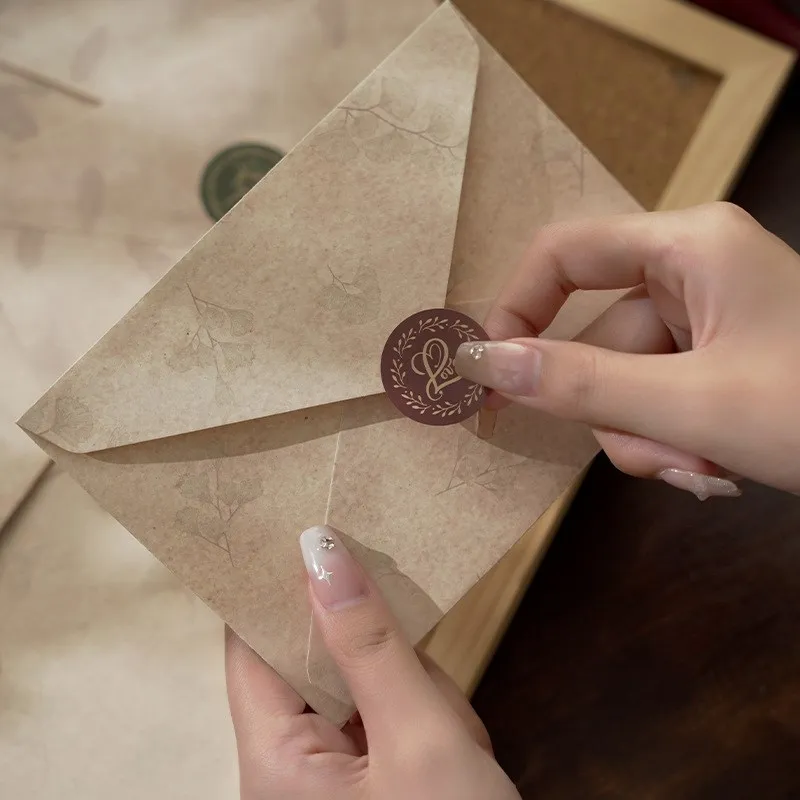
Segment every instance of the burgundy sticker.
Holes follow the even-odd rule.
[[[387,341],[382,354],[381,371],[383,385],[390,400],[405,416],[427,425],[447,425],[460,422],[476,413],[481,407],[485,393],[483,387],[460,377],[454,369],[453,361],[458,347],[464,343],[489,339],[482,327],[468,316],[449,309],[429,309],[410,316],[395,328]]]

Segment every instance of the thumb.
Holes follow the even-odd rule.
[[[699,368],[697,352],[648,355],[624,353],[575,342],[540,339],[516,339],[511,341],[470,343],[459,347],[454,364],[459,374],[518,402],[560,417],[584,422],[596,428],[610,428],[679,446],[695,445],[708,427],[711,410],[708,400],[708,371]]]
[[[453,719],[453,713],[427,673],[376,587],[345,547],[336,531],[328,526],[316,526],[304,532],[300,538],[301,549],[309,576],[314,617],[326,646],[349,688],[363,722],[371,750],[382,740],[395,742],[408,734],[408,725],[413,724],[418,733],[441,731],[441,722]]]

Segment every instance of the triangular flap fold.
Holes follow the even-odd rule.
[[[44,395],[19,423],[28,431],[74,453],[91,452],[380,393],[379,357],[384,341],[397,321],[422,308],[443,304],[449,276],[478,68],[478,47],[456,11],[448,4],[439,9],[308,135],[115,326]]]

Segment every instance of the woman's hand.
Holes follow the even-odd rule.
[[[494,760],[486,730],[465,698],[448,678],[430,663],[423,663],[405,639],[379,593],[330,528],[318,526],[301,535],[301,547],[309,575],[313,612],[322,636],[357,705],[361,721],[349,723],[341,730],[314,713],[305,713],[305,702],[230,630],[226,640],[226,665],[229,699],[238,744],[242,800],[492,800],[520,800],[516,789]]]
[[[557,225],[543,229],[535,238],[521,268],[492,308],[484,325],[492,340],[477,360],[463,347],[456,358],[457,371],[510,399],[562,417],[588,423],[612,461],[624,471],[636,476],[657,477],[704,497],[739,494],[730,472],[791,491],[800,491],[800,257],[739,208],[722,202],[678,212],[643,214]],[[578,290],[632,288],[573,343],[539,339],[571,293]],[[503,397],[492,396],[490,401],[498,408]]]

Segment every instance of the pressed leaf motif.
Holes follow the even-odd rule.
[[[378,90],[374,81],[369,81],[357,89],[339,109],[340,113],[328,120],[328,128],[315,136],[314,144],[325,158],[334,163],[344,164],[355,158],[360,151],[369,160],[375,163],[388,163],[410,156],[424,161],[426,168],[431,169],[430,159],[441,152],[449,158],[447,163],[440,159],[436,167],[445,171],[459,167],[466,150],[466,136],[462,142],[453,142],[451,138],[455,127],[455,119],[450,109],[445,106],[429,103],[419,108],[413,86],[397,77],[383,77]],[[411,124],[409,118],[423,116],[428,112],[427,125]]]
[[[233,309],[228,311],[231,327],[231,331],[232,335],[238,337],[243,336],[252,332],[254,324],[254,318],[252,313],[245,310]]]
[[[347,163],[358,155],[359,150],[344,127],[321,133],[315,137],[314,144],[318,152],[327,160],[336,164],[343,165]]]
[[[394,129],[387,133],[369,140],[363,144],[362,148],[365,156],[371,161],[378,163],[388,163],[407,155],[412,151],[413,145],[408,136]]]
[[[237,370],[251,365],[256,357],[253,346],[247,342],[237,341],[254,330],[254,318],[252,313],[244,309],[228,308],[197,296],[187,287],[197,314],[197,327],[186,344],[165,357],[167,365],[176,372],[183,373],[193,369],[214,369],[216,376],[214,391],[215,402],[222,407],[231,407],[235,402],[235,398],[226,378]]]
[[[412,86],[402,79],[394,77],[385,76],[382,81],[381,98],[379,104],[398,120],[406,120],[414,111],[417,104],[416,94]]]
[[[251,502],[264,494],[260,480],[254,477],[249,477],[237,482],[221,479],[219,485],[218,496],[223,503],[231,507],[236,507]]]
[[[498,453],[496,448],[491,448],[484,442],[468,432],[463,430],[459,438],[454,465],[447,485],[438,493],[442,493],[467,486],[479,486],[488,491],[495,492],[512,483],[516,479],[515,468],[524,465],[526,458],[509,453]]]
[[[356,139],[366,139],[375,135],[378,129],[380,120],[377,116],[371,113],[351,114],[346,116],[349,131]]]
[[[263,487],[259,477],[249,473],[243,476],[234,472],[224,459],[203,464],[200,471],[187,473],[179,478],[176,487],[186,504],[177,511],[175,518],[176,527],[189,535],[199,537],[225,553],[232,566],[234,562],[230,538],[230,524],[235,515],[245,506],[263,495]]]
[[[55,402],[55,414],[53,423],[50,429],[56,433],[67,442],[76,445],[87,439],[91,435],[94,425],[92,416],[88,408],[82,403],[74,398],[67,396],[58,398]]]
[[[226,550],[228,549],[225,533],[226,527],[224,522],[209,508],[188,506],[179,510],[176,515],[176,522],[179,528],[188,534],[202,538]]]
[[[425,132],[433,139],[442,143],[446,142],[449,138],[453,130],[455,122],[453,115],[447,108],[438,107],[432,112],[430,120]]]
[[[182,477],[177,485],[183,497],[192,500],[198,500],[202,502],[211,502],[210,481],[208,473],[202,473],[197,475],[187,475]]]
[[[373,268],[361,265],[351,281],[343,280],[330,269],[331,283],[323,289],[320,298],[320,303],[324,309],[336,314],[345,324],[358,325],[374,320],[380,312],[381,292],[377,274]]]
[[[219,344],[219,347],[222,352],[226,369],[233,370],[252,364],[254,357],[254,352],[252,346],[246,343],[226,343]]]

